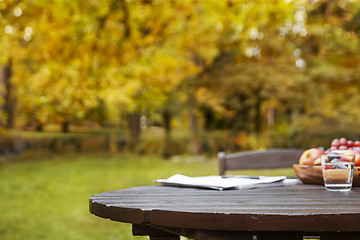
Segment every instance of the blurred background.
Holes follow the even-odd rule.
[[[269,148],[292,148],[329,147],[332,139],[343,137],[354,140],[360,139],[360,89],[359,64],[360,2],[348,0],[329,1],[319,0],[238,1],[234,0],[215,1],[185,0],[162,1],[158,0],[100,0],[77,1],[67,0],[0,0],[0,239],[129,239],[131,232],[126,225],[98,219],[88,213],[88,197],[95,193],[150,183],[157,178],[165,178],[176,173],[203,175],[218,173],[216,155],[218,151],[230,152]]]

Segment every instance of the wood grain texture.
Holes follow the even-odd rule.
[[[295,164],[293,167],[297,177],[304,183],[309,184],[316,184],[323,185],[324,183],[322,172],[322,167],[320,166],[303,165]]]
[[[145,224],[164,229],[174,229],[172,232],[185,235],[188,229],[197,229],[192,234],[198,239],[201,230],[203,235],[224,231],[230,234],[253,234],[258,233],[259,237],[266,238],[260,234],[266,232],[283,232],[285,236],[294,236],[289,239],[296,239],[299,234],[314,233],[319,235],[327,233],[343,232],[355,235],[360,232],[360,188],[355,188],[348,192],[334,192],[326,191],[324,187],[319,185],[300,184],[290,186],[259,188],[255,189],[219,191],[202,189],[155,186],[138,187],[97,194],[90,198],[90,212],[97,216],[107,218],[116,221],[139,224]],[[331,238],[331,233],[326,236]]]

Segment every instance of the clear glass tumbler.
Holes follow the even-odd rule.
[[[334,191],[346,191],[351,190],[352,186],[353,178],[353,173],[355,156],[351,153],[342,153],[344,154],[336,153],[331,153],[326,155],[322,155],[321,158],[322,170],[325,187],[327,190]]]

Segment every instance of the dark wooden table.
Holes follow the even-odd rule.
[[[348,192],[332,192],[325,190],[323,186],[299,184],[287,186],[262,188],[243,190],[228,190],[222,191],[188,188],[157,186],[146,186],[101,193],[90,197],[90,212],[98,217],[107,218],[111,220],[133,224],[133,235],[147,235],[153,240],[171,240],[179,239],[179,234],[193,239],[223,240],[232,239],[284,239],[288,240],[310,238],[305,236],[318,236],[322,240],[338,239],[339,240],[360,239],[360,188],[355,188]]]

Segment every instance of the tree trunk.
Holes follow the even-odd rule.
[[[64,121],[66,122],[62,123],[61,128],[62,126],[62,132],[64,133],[68,133],[69,131],[69,122],[68,121]]]
[[[172,117],[170,112],[167,108],[166,110],[164,110],[162,114],[164,127],[165,131],[165,136],[166,140],[170,140],[171,132],[171,117]]]
[[[255,107],[255,131],[258,137],[260,135],[261,129],[261,106],[262,100],[260,96],[257,99]]]
[[[164,142],[163,157],[165,158],[169,158],[171,155],[171,120],[172,116],[170,111],[167,109],[165,109],[162,114],[164,128],[165,130],[165,137]]]
[[[36,131],[41,132],[43,131],[43,124],[41,123],[36,123]]]
[[[214,123],[213,125],[214,121],[214,116],[213,111],[209,108],[203,108],[203,109],[202,113],[203,111],[204,121],[204,126],[205,130],[209,131],[212,130]]]
[[[190,125],[191,143],[191,148],[192,154],[197,155],[200,153],[200,145],[198,133],[198,129],[197,116],[195,112],[195,97],[190,92],[189,99],[189,121]]]
[[[269,106],[267,111],[268,119],[268,129],[274,129],[275,124],[276,110],[274,106]]]
[[[128,137],[128,146],[131,150],[132,149],[139,143],[140,139],[141,130],[140,125],[140,120],[141,114],[138,112],[132,112],[134,113],[130,113],[127,115],[127,119]]]
[[[6,122],[2,124],[5,128],[9,128],[10,129],[14,127],[15,111],[16,101],[14,93],[14,87],[11,83],[12,71],[12,60],[10,59],[6,65],[2,65],[1,68],[0,83],[4,90],[5,91],[1,92],[1,96],[3,99],[3,103],[1,108],[2,110],[6,115]]]

